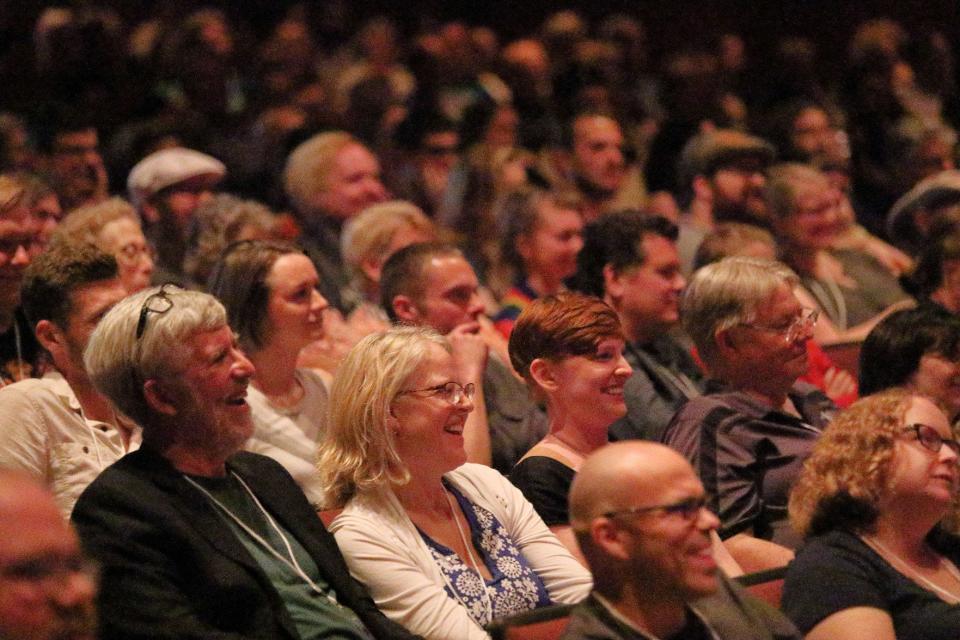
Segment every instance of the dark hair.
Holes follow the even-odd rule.
[[[898,311],[891,314],[875,326],[863,343],[860,353],[859,384],[860,393],[865,396],[893,387],[904,385],[918,369],[922,356],[935,352],[951,359],[960,358],[960,320],[945,311],[941,311],[929,306],[922,306],[917,308]]]
[[[536,299],[521,312],[511,333],[508,345],[511,363],[516,371],[529,381],[531,363],[538,358],[557,360],[572,356],[592,354],[601,340],[608,338],[624,338],[622,327],[616,312],[599,298],[572,292],[565,292]]]
[[[283,241],[266,240],[245,240],[229,245],[211,273],[207,288],[210,294],[218,298],[226,309],[229,324],[237,334],[244,350],[255,351],[263,346],[270,290],[266,282],[269,273],[277,259],[285,255],[304,252],[295,245]]]
[[[87,284],[118,278],[118,264],[113,256],[85,243],[55,242],[44,252],[34,259],[25,271],[21,288],[21,306],[33,328],[41,320],[47,320],[65,328],[71,308],[71,296],[75,289]]]
[[[577,258],[577,271],[566,283],[571,289],[599,297],[605,295],[603,269],[608,263],[617,273],[632,266],[641,265],[647,259],[641,243],[646,235],[660,236],[675,242],[678,236],[678,227],[664,217],[647,215],[635,210],[626,210],[602,216],[584,229],[584,245]]]
[[[435,256],[462,256],[461,251],[451,244],[435,242],[428,243],[415,243],[395,252],[383,265],[380,282],[381,305],[391,320],[395,323],[398,319],[393,308],[393,300],[398,294],[417,299],[422,295],[426,265]]]
[[[31,120],[31,132],[37,148],[43,154],[51,154],[55,151],[59,136],[70,133],[85,131],[90,129],[97,130],[93,115],[87,111],[59,102],[48,102],[37,109],[36,114]]]
[[[901,278],[901,283],[905,291],[918,299],[927,299],[943,285],[944,267],[946,262],[960,259],[960,228],[949,233],[936,237],[923,248],[912,271]]]
[[[540,189],[528,189],[511,192],[501,201],[496,212],[496,218],[504,233],[501,239],[501,260],[519,272],[525,272],[525,265],[517,247],[519,238],[531,237],[540,221],[540,207],[545,203],[551,203],[559,209],[580,210],[579,199],[575,194],[568,192],[553,192]]]

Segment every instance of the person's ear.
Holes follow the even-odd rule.
[[[594,544],[606,555],[620,561],[628,561],[630,557],[630,551],[627,544],[626,534],[617,527],[612,519],[603,516],[595,518],[590,525],[590,536]]]
[[[419,311],[413,300],[408,296],[400,294],[394,297],[391,303],[393,308],[394,315],[400,320],[412,324],[416,324],[420,317]]]
[[[529,368],[531,377],[542,390],[547,391],[556,391],[559,385],[556,379],[556,375],[554,363],[542,358],[536,358],[531,363]]]
[[[612,264],[608,263],[604,265],[602,272],[604,285],[604,291],[609,298],[614,301],[619,300],[623,297],[625,288],[622,280],[622,274],[618,273]]]
[[[155,411],[164,415],[171,416],[177,415],[178,411],[176,404],[173,397],[163,383],[156,379],[148,379],[143,386],[143,392],[144,398],[148,406]]]
[[[533,255],[533,245],[532,238],[527,234],[518,235],[515,241],[515,246],[517,253],[523,261],[525,263],[529,263]]]
[[[55,358],[66,350],[65,340],[65,336],[60,327],[48,320],[44,319],[39,321],[35,328],[35,335],[41,346]]]
[[[365,257],[360,261],[359,268],[360,270],[371,283],[379,283],[382,271],[383,261],[373,257]]]
[[[714,334],[714,342],[718,354],[724,358],[730,358],[739,349],[738,341],[734,339],[731,328],[717,330]]]

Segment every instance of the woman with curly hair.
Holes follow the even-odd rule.
[[[787,573],[782,608],[809,640],[871,640],[956,639],[960,622],[960,539],[948,533],[945,518],[953,515],[958,486],[958,444],[942,411],[927,398],[899,388],[862,399],[836,418],[818,441],[791,494],[789,505],[791,523],[807,540]]]

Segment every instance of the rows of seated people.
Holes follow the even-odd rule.
[[[54,105],[30,119],[0,116],[4,144],[0,182],[0,638],[488,638],[491,623],[531,610],[576,603],[564,638],[955,638],[960,624],[960,526],[954,512],[960,474],[952,425],[960,415],[960,173],[953,170],[950,97],[913,77],[901,27],[883,20],[865,25],[852,40],[851,67],[864,76],[883,67],[895,117],[868,113],[858,92],[835,103],[823,87],[772,96],[752,133],[738,97],[749,69],[724,57],[723,91],[697,115],[624,110],[612,70],[640,70],[642,61],[599,55],[587,43],[640,40],[638,21],[620,15],[599,25],[595,39],[577,15],[562,11],[539,34],[500,48],[493,34],[452,24],[420,38],[404,61],[389,21],[372,21],[358,36],[363,54],[325,56],[319,70],[298,66],[286,50],[312,48],[308,16],[291,12],[262,45],[277,95],[257,112],[240,115],[235,48],[225,15],[207,10],[183,22],[199,41],[167,47],[193,74],[166,78],[167,102],[151,119],[104,127],[100,112]],[[730,579],[788,566],[780,612],[756,600]],[[38,22],[37,52],[60,42],[49,34],[99,22],[104,15],[65,9]],[[671,92],[698,86],[721,61],[677,55]],[[470,76],[469,97],[430,83],[429,63]],[[112,187],[107,166],[126,169],[126,189]],[[100,156],[100,130],[111,133],[111,162]],[[878,157],[873,134],[898,151]],[[207,48],[211,69],[195,65]]]

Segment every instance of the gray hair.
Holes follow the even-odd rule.
[[[436,344],[450,352],[450,345],[444,337],[431,329],[405,326],[367,336],[351,349],[339,366],[331,388],[329,400],[329,419],[320,453],[318,465],[329,507],[341,507],[356,494],[389,486],[406,484],[410,478],[409,472],[396,450],[393,433],[387,427],[390,405],[409,379],[428,356],[430,345]]]
[[[682,323],[686,332],[696,345],[700,355],[708,365],[715,362],[716,352],[715,337],[717,333],[742,323],[752,323],[759,305],[769,298],[784,283],[792,289],[799,284],[799,278],[790,268],[779,262],[749,257],[734,256],[708,265],[695,272],[683,294],[680,302]]]
[[[153,413],[143,396],[143,383],[150,378],[177,373],[177,367],[189,358],[185,344],[191,336],[199,332],[213,331],[227,325],[226,311],[217,299],[207,294],[166,285],[148,289],[129,296],[113,307],[98,324],[90,338],[84,354],[84,363],[91,380],[98,390],[105,395],[125,414],[142,426],[150,425]],[[147,312],[143,333],[138,340],[136,334],[142,311],[148,302],[160,303],[158,296],[161,290],[173,305],[167,310]]]
[[[797,211],[797,196],[802,186],[819,184],[824,187],[829,187],[829,182],[826,176],[819,170],[809,165],[798,163],[782,163],[768,169],[765,190],[765,198],[771,214],[775,219],[786,219]]]

